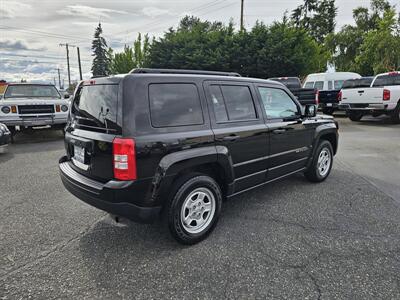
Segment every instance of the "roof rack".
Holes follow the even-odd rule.
[[[238,73],[234,72],[230,72],[208,71],[199,70],[177,69],[162,69],[142,68],[137,68],[132,70],[128,73],[133,74],[141,73],[154,74],[191,74],[206,75],[227,76],[237,77],[241,77],[242,76]]]

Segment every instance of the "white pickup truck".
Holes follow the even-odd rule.
[[[62,97],[54,85],[44,84],[20,83],[12,83],[7,86],[3,96],[0,99],[0,122],[6,124],[10,130],[12,134],[15,134],[17,125],[21,131],[27,128],[49,125],[57,129],[62,129],[66,126],[69,110],[69,102],[67,98]]]
[[[390,72],[376,75],[369,86],[364,83],[369,79],[367,78],[361,78],[359,84],[355,83],[353,88],[342,88],[339,97],[340,103],[338,109],[345,110],[352,121],[358,121],[365,115],[370,114],[373,116],[378,116],[384,114],[389,115],[395,123],[400,123],[400,72]]]

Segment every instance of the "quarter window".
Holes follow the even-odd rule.
[[[274,88],[270,88],[258,87],[264,108],[268,119],[278,119],[289,118],[293,117],[298,116],[298,108],[294,101],[290,97],[285,91],[278,89]]]
[[[173,84],[168,83],[166,84],[151,84],[149,87],[149,95],[151,118],[153,126],[158,127],[182,126],[193,125],[199,125],[204,123],[200,101],[199,94],[196,85],[187,83]]]

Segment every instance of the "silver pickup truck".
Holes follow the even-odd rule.
[[[18,125],[21,131],[26,128],[44,126],[49,125],[57,129],[63,129],[67,121],[69,110],[69,102],[67,98],[62,97],[54,85],[46,84],[18,83],[9,84],[0,100],[0,122],[6,124],[12,133],[14,133]]]

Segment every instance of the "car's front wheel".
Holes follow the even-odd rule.
[[[305,176],[309,181],[314,182],[321,182],[325,180],[329,176],[333,163],[333,150],[332,146],[330,142],[325,140],[322,140],[315,152],[313,159],[309,167],[305,172]]]
[[[220,188],[213,178],[200,174],[193,174],[183,178],[176,183],[174,189],[176,192],[170,200],[166,210],[169,229],[173,237],[180,243],[191,245],[199,242],[208,236],[216,225],[221,210],[222,200],[222,194]]]

